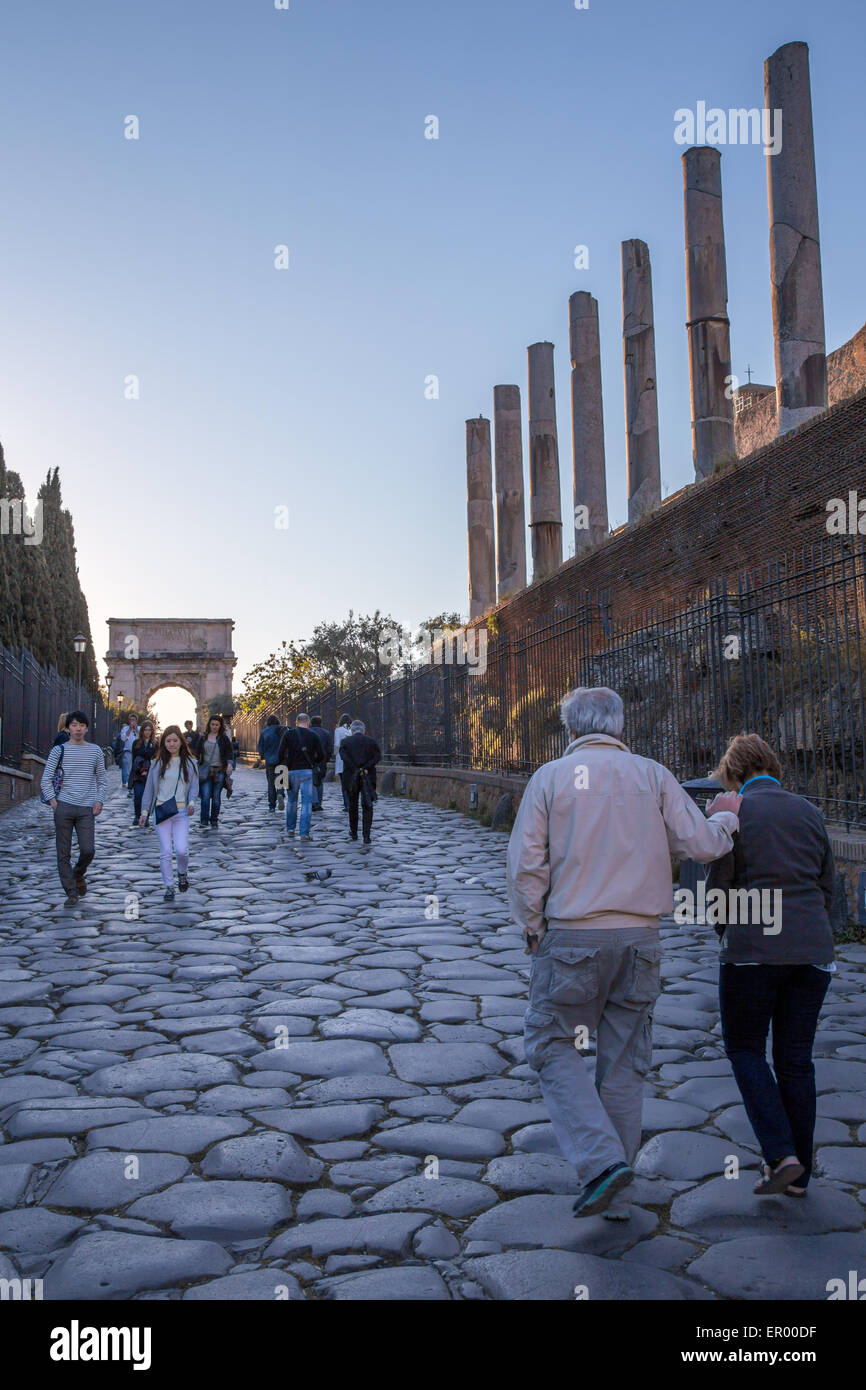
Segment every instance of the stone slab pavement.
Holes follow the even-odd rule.
[[[504,895],[505,839],[460,814],[405,800],[379,800],[371,849],[349,842],[337,787],[329,784],[311,844],[287,840],[281,815],[266,811],[263,773],[241,769],[217,832],[192,827],[191,889],[168,905],[162,901],[155,833],[131,826],[131,806],[114,771],[86,896],[75,911],[64,910],[54,860],[50,811],[31,801],[0,817],[0,1278],[42,1277],[45,1299],[385,1300],[646,1299],[826,1299],[828,1280],[866,1272],[866,947],[843,946],[818,1033],[818,1177],[807,1201],[751,1195],[759,1157],[719,1042],[715,937],[709,929],[663,925],[666,953],[644,1117],[646,1133],[626,1222],[572,1218],[573,1172],[557,1152],[534,1075],[523,1061],[521,1031],[529,961],[510,923]]]

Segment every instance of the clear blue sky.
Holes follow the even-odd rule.
[[[575,11],[572,0],[292,0],[289,11],[275,11],[272,0],[6,1],[0,13],[4,81],[0,85],[0,322],[0,438],[31,493],[48,467],[60,464],[65,501],[72,511],[97,652],[104,653],[108,615],[235,617],[239,675],[285,637],[305,637],[319,619],[381,607],[412,623],[444,608],[467,611],[464,419],[492,411],[493,384],[518,382],[525,396],[527,343],[554,341],[565,517],[572,510],[566,302],[573,289],[589,289],[600,301],[611,522],[625,520],[620,240],[637,235],[650,245],[654,277],[663,481],[670,492],[692,478],[684,295],[681,149],[672,139],[676,107],[763,105],[762,62],[780,43],[805,39],[811,48],[828,346],[839,346],[866,318],[863,62],[866,21],[862,0],[731,0],[721,9],[684,0],[590,0],[589,11]],[[773,382],[765,160],[753,146],[722,151],[734,372]],[[290,246],[290,270],[273,269],[274,245]],[[589,245],[590,270],[573,269],[575,244]],[[140,377],[141,400],[124,400],[124,377]],[[440,118],[440,140],[424,139],[425,116]],[[440,399],[425,400],[424,378],[439,375]],[[126,116],[140,118],[140,140],[124,139]],[[274,529],[277,506],[290,507],[289,530]]]

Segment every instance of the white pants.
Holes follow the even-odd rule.
[[[185,808],[179,814],[169,818],[156,825],[160,848],[160,862],[163,884],[167,886],[173,885],[172,858],[172,842],[177,859],[178,872],[182,874],[187,872],[188,864],[189,817]]]

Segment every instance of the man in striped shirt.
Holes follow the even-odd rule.
[[[85,873],[95,854],[95,818],[102,811],[107,787],[107,780],[102,749],[84,741],[89,722],[84,711],[73,711],[67,716],[66,724],[70,737],[65,744],[52,748],[46,764],[41,783],[42,794],[53,808],[59,877],[67,896],[65,907],[73,908],[86,892]],[[70,862],[73,829],[77,835],[79,855],[74,868]],[[63,777],[62,786],[56,794],[53,779],[60,763]]]

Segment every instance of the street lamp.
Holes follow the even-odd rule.
[[[80,708],[81,702],[81,663],[82,655],[86,649],[87,641],[86,637],[82,634],[77,634],[73,640],[73,647],[78,656],[78,676],[77,680],[78,692],[78,697],[77,702]]]

